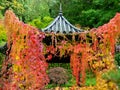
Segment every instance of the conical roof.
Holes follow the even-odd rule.
[[[84,31],[80,29],[79,29],[74,26],[64,17],[62,13],[62,8],[60,3],[60,8],[59,15],[55,18],[53,22],[44,29],[43,28],[43,32],[51,33],[49,32],[58,33],[63,33],[61,34],[65,33],[67,34],[70,33],[78,33]]]

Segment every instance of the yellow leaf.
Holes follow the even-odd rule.
[[[21,71],[21,67],[17,65],[13,65],[13,71],[16,72],[20,72]]]
[[[21,58],[18,56],[16,56],[16,60],[19,60]]]

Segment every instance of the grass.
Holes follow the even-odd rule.
[[[94,74],[90,71],[88,72],[87,70],[86,81],[85,85],[88,86],[92,86],[96,85],[96,78]]]

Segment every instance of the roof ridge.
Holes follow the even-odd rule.
[[[63,15],[62,12],[62,5],[60,2],[60,8],[59,15],[54,19],[52,23],[42,30],[44,32],[46,32],[51,33],[49,32],[58,33],[63,33],[61,34],[66,33],[76,33],[83,32],[83,30],[79,29],[71,24]]]

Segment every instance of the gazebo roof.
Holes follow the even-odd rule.
[[[52,32],[55,33],[60,33],[62,34],[65,33],[63,34],[67,33],[65,34],[72,33],[79,33],[84,31],[80,29],[79,29],[74,26],[64,17],[62,13],[62,8],[60,3],[60,8],[59,15],[55,18],[53,22],[44,29],[41,31],[48,33]]]

